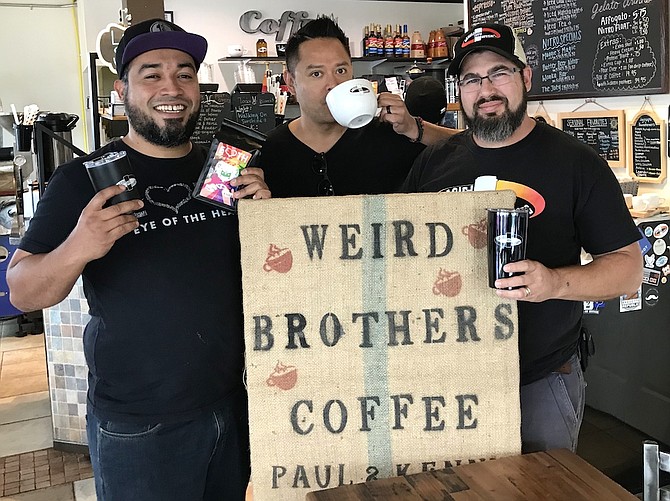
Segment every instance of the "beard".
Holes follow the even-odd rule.
[[[161,127],[148,115],[142,111],[139,107],[134,106],[129,98],[129,93],[127,92],[125,103],[125,109],[129,122],[137,133],[150,143],[154,145],[170,148],[181,146],[189,142],[190,138],[194,131],[200,112],[200,108],[196,109],[189,117],[184,125],[180,119],[164,119],[165,125]]]
[[[475,103],[473,111],[473,117],[464,112],[465,122],[475,136],[487,142],[502,142],[509,138],[518,128],[522,123],[526,115],[527,107],[527,91],[524,86],[522,100],[518,107],[514,110],[510,109],[508,99],[503,96],[494,95],[481,99]],[[505,110],[503,114],[499,116],[482,116],[477,112],[480,105],[492,101],[501,101],[505,106]]]

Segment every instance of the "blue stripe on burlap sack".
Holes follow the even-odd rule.
[[[375,424],[367,434],[368,460],[370,465],[375,465],[379,470],[379,474],[381,478],[392,476],[391,452],[390,399],[388,376],[388,344],[384,342],[378,342],[372,340],[374,348],[362,349],[364,365],[364,380],[366,395],[374,395],[379,397],[379,406],[374,407],[374,420]],[[386,304],[379,300],[387,297],[386,288],[387,284],[386,275],[386,259],[368,259],[363,261],[362,280],[362,301],[363,311],[386,311]],[[363,218],[365,226],[369,228],[372,222],[386,221],[386,205],[384,196],[365,197],[363,204]],[[380,242],[386,242],[386,225],[381,225]],[[379,318],[379,323],[383,325],[385,318]]]

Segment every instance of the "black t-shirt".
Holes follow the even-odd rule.
[[[427,148],[417,159],[401,190],[407,192],[472,191],[476,177],[488,175],[497,177],[496,189],[512,189],[517,195],[516,207],[529,206],[533,212],[529,222],[527,248],[527,258],[540,262],[550,268],[579,264],[581,247],[595,255],[614,251],[638,240],[640,235],[626,207],[621,189],[611,169],[592,149],[559,130],[538,122],[529,135],[520,141],[507,147],[491,149],[477,147],[469,131],[459,134],[440,146]],[[549,300],[541,303],[518,302],[519,322],[519,345],[522,385],[541,378],[564,363],[576,350],[583,308],[580,301]]]
[[[205,160],[205,150],[197,146],[185,157],[177,159],[158,159],[142,155],[117,140],[85,158],[77,159],[57,168],[20,245],[21,249],[34,254],[49,252],[61,244],[74,228],[81,212],[94,194],[83,163],[108,151],[126,150],[145,205],[137,215],[141,226],[136,231],[117,240],[107,255],[87,264],[82,274],[84,289],[92,317],[84,332],[84,351],[89,370],[89,400],[98,418],[142,422],[173,421],[187,419],[213,408],[242,386],[244,349],[242,319],[240,254],[237,217],[190,197]]]
[[[406,137],[395,133],[389,124],[373,120],[369,125],[358,129],[348,129],[333,147],[324,154],[327,165],[327,174],[333,186],[335,195],[376,194],[395,192],[405,178],[415,158],[424,149],[424,145],[412,142]],[[324,176],[314,172],[312,166],[316,155],[322,152],[316,152],[296,138],[289,129],[287,123],[270,132],[262,150],[260,165],[264,170],[266,182],[274,198],[319,196],[318,186]]]

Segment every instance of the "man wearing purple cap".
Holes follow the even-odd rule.
[[[250,473],[247,404],[243,381],[244,351],[242,320],[240,252],[236,216],[193,199],[191,193],[205,163],[207,152],[190,141],[201,106],[197,72],[208,48],[204,38],[158,18],[129,26],[116,49],[116,67],[120,78],[113,86],[124,100],[130,129],[124,139],[112,142],[91,155],[60,166],[54,174],[7,273],[13,304],[27,312],[45,308],[64,300],[81,274],[91,316],[84,333],[84,350],[89,371],[87,430],[98,500],[243,500]],[[137,183],[127,190],[138,190],[138,199],[107,206],[106,202],[127,188],[116,185],[95,193],[83,163],[109,153],[125,153]],[[241,187],[234,197],[269,198],[261,169],[247,168],[233,183]]]
[[[642,279],[642,259],[638,244],[639,234],[626,207],[619,184],[606,162],[592,149],[559,130],[536,121],[527,115],[527,94],[531,87],[532,70],[527,64],[521,43],[509,27],[496,24],[483,24],[470,29],[457,42],[449,73],[458,76],[461,103],[468,129],[441,145],[427,148],[417,159],[403,186],[405,192],[470,191],[487,181],[494,180],[486,189],[513,189],[517,195],[516,206],[530,209],[526,260],[505,265],[505,271],[520,275],[497,281],[495,293],[504,300],[518,300],[518,324],[521,379],[521,436],[523,453],[562,447],[575,450],[583,413],[585,384],[578,354],[583,300],[602,300],[636,292]],[[595,257],[588,265],[580,266],[581,247]]]

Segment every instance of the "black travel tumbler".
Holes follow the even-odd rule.
[[[525,260],[527,231],[529,216],[529,211],[525,208],[521,209],[487,209],[488,272],[489,287],[494,288],[496,279],[509,278],[520,273],[507,273],[502,269],[508,263]]]
[[[99,191],[110,186],[117,185],[124,185],[127,189],[120,194],[113,197],[109,200],[105,206],[114,205],[124,201],[141,198],[137,185],[137,181],[125,151],[110,152],[91,161],[83,162],[86,168],[91,181],[95,190]]]

